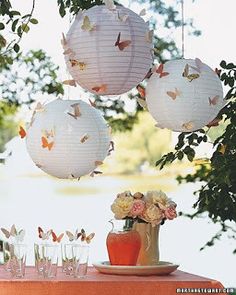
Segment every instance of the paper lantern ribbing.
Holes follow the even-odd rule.
[[[110,142],[110,134],[108,126],[98,110],[86,103],[80,100],[73,101],[71,100],[56,100],[43,106],[38,105],[32,118],[31,123],[27,131],[26,142],[29,154],[36,165],[44,171],[49,174],[59,178],[79,178],[82,176],[94,171],[98,165],[100,165],[108,153]]]
[[[157,126],[161,128],[167,128],[174,131],[187,132],[195,131],[204,127],[215,118],[220,110],[223,106],[223,91],[221,82],[218,76],[210,67],[203,63],[198,59],[181,59],[167,62],[164,66],[160,65],[154,72],[147,84],[146,91],[146,99],[147,107],[150,113],[157,122]]]
[[[152,65],[152,39],[153,31],[149,31],[148,24],[138,15],[129,9],[121,6],[116,6],[113,10],[104,5],[92,7],[83,13],[79,13],[66,36],[62,41],[67,67],[74,80],[83,88],[93,93],[100,95],[118,95],[126,92],[130,90],[143,80]]]

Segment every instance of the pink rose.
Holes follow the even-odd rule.
[[[142,214],[144,210],[145,206],[145,202],[143,200],[139,199],[135,199],[133,202],[133,204],[129,214],[130,215],[133,217],[137,217],[137,216]]]
[[[177,217],[177,215],[175,207],[171,206],[164,210],[164,214],[167,219],[171,220]]]

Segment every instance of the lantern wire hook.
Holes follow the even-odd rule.
[[[182,27],[181,25],[182,29],[182,58],[184,58],[185,44],[184,45],[185,41],[184,26],[185,26],[184,19],[184,0],[181,0],[181,21]]]

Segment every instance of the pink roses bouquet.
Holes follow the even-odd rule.
[[[148,191],[145,195],[139,192],[132,195],[130,191],[125,191],[125,192],[118,194],[116,198],[111,206],[111,209],[114,214],[116,219],[132,219],[135,221],[151,223],[153,227],[163,222],[167,219],[171,220],[177,217],[176,208],[177,205],[170,199],[167,196],[164,192],[160,191]]]

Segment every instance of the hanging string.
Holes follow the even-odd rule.
[[[67,100],[71,99],[70,98],[70,87],[72,86],[68,85],[67,88]],[[71,25],[73,19],[72,14],[69,14],[69,29]],[[67,68],[67,78],[68,80],[72,79],[70,78],[70,74]]]
[[[184,47],[185,43],[184,45],[185,40],[184,37],[185,39],[184,30],[184,24],[185,26],[184,21],[184,0],[181,0],[181,15],[182,31],[182,58],[184,58],[184,54],[185,46]]]

